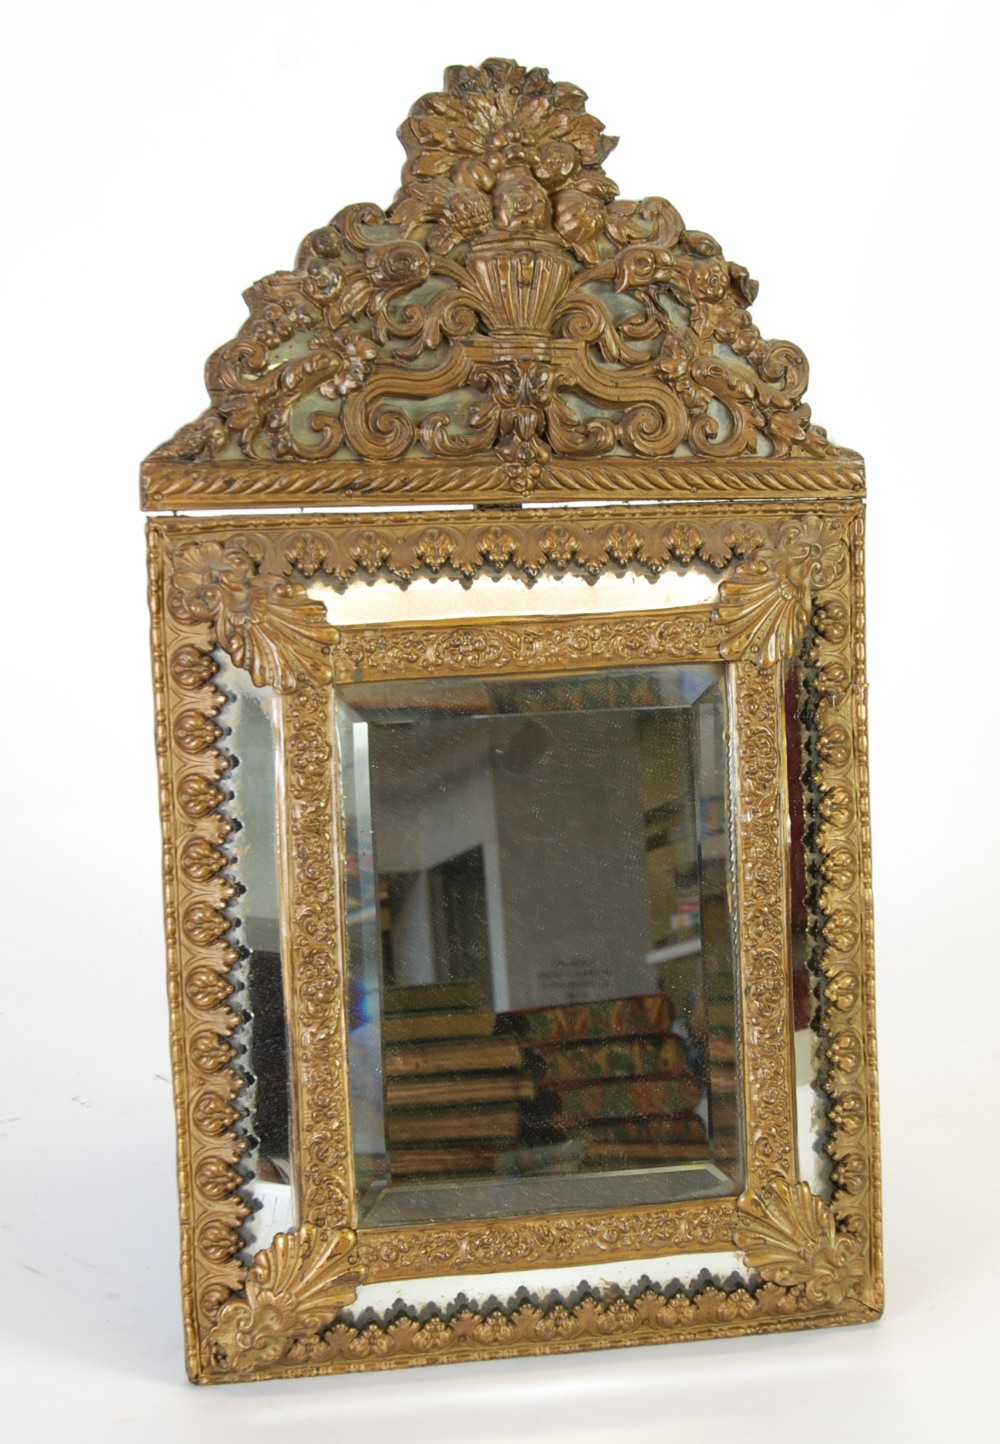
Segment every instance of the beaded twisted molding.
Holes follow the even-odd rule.
[[[189,1368],[201,1382],[711,1336],[872,1318],[881,1306],[863,668],[860,513],[854,504],[818,505],[630,509],[624,531],[621,512],[517,512],[501,517],[381,516],[361,525],[356,518],[260,518],[241,532],[230,522],[165,520],[149,524],[165,848],[164,861],[180,1149]],[[721,578],[716,607],[687,609],[549,630],[551,666],[614,664],[618,644],[645,660],[704,652],[733,659],[748,677],[740,765],[749,818],[740,878],[748,1072],[748,1189],[741,1199],[601,1216],[507,1220],[403,1235],[351,1227],[346,1168],[342,982],[335,963],[336,854],[329,733],[323,727],[331,679],[383,653],[364,642],[373,629],[334,627],[299,578],[317,571],[343,581],[357,568],[403,580],[420,572],[467,575],[506,568],[530,578],[543,568],[601,570],[677,568],[686,562],[713,567]],[[219,718],[226,699],[212,681],[219,647],[288,703],[289,829],[300,878],[326,877],[324,896],[293,892],[293,989],[301,1038],[300,1227],[244,1265],[240,1118],[242,1083],[230,1041],[241,1020],[231,1005],[233,885],[227,880],[226,757]],[[793,1116],[787,1086],[787,1004],[772,886],[782,792],[775,678],[779,661],[794,655],[807,673],[813,756],[816,948],[833,1191],[828,1204],[793,1177]],[[483,1314],[471,1308],[355,1325],[346,1313],[362,1280],[421,1273],[416,1257],[424,1245],[435,1272],[476,1271],[710,1248],[738,1248],[761,1283],[532,1302]],[[431,671],[489,670],[498,660],[482,651],[482,627],[428,626],[440,649]],[[407,654],[415,640],[386,627],[382,638]]]
[[[150,509],[408,499],[483,501],[653,496],[858,495],[863,485],[860,457],[830,443],[804,401],[809,365],[798,345],[764,339],[749,314],[758,284],[706,233],[688,228],[675,207],[660,196],[624,201],[602,167],[615,142],[586,110],[583,91],[504,59],[447,70],[444,90],[417,101],[400,133],[407,156],[400,189],[387,213],[372,204],[351,205],[303,241],[294,268],[260,280],[245,293],[250,315],[237,336],[211,356],[206,371],[210,408],[151,455],[143,470],[144,504]]]

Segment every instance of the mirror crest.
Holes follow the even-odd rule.
[[[775,477],[758,466],[767,459],[798,459],[790,490],[851,491],[858,481],[858,456],[831,444],[804,402],[809,363],[794,343],[763,339],[749,312],[758,284],[704,232],[687,229],[674,205],[660,197],[624,202],[602,164],[615,143],[584,107],[584,92],[502,59],[447,70],[444,90],[417,101],[400,133],[408,156],[401,187],[387,213],[372,204],[350,206],[304,240],[293,271],[277,272],[246,291],[250,315],[236,339],[217,350],[206,367],[211,407],[150,457],[143,472],[145,505],[157,508],[259,503],[273,490],[285,503],[378,496],[472,501],[663,495],[665,477],[652,462],[673,458],[672,491],[719,494],[711,463],[738,461],[722,482],[727,490],[774,495]],[[396,464],[373,473],[358,461]],[[300,463],[328,462],[322,474]]]

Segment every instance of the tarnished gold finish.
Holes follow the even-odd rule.
[[[702,1252],[731,1247],[736,1220],[735,1199],[716,1199],[636,1208],[612,1208],[484,1221],[474,1220],[445,1225],[423,1225],[406,1228],[369,1228],[360,1230],[356,1258],[367,1268],[369,1282],[417,1278],[431,1274],[457,1275],[534,1269],[545,1266],[585,1265],[614,1260]]]
[[[796,1168],[789,984],[791,972],[785,820],[788,816],[781,723],[781,676],[776,666],[764,669],[743,663],[735,666],[735,769],[738,780],[737,863],[739,939],[743,1021],[742,1047],[748,1184],[752,1189],[772,1175],[791,1176]]]
[[[606,1301],[591,1296],[574,1305],[557,1303],[545,1308],[528,1302],[507,1313],[499,1309],[485,1314],[466,1308],[448,1317],[435,1310],[420,1320],[404,1315],[387,1325],[374,1322],[361,1329],[343,1322],[308,1340],[297,1340],[289,1346],[281,1373],[298,1375],[480,1360],[530,1354],[611,1348],[863,1322],[876,1316],[872,1310],[852,1299],[839,1308],[812,1304],[801,1284],[790,1288],[767,1282],[750,1290],[742,1288],[726,1291],[709,1284],[690,1295],[680,1291],[669,1296],[651,1288],[632,1300],[620,1296]],[[238,1376],[249,1380],[273,1377],[279,1370],[259,1368]]]
[[[418,626],[357,628],[345,633],[338,652],[336,680],[373,680],[380,677],[445,676],[479,672],[494,674],[566,670],[572,662],[585,666],[680,660],[718,660],[721,631],[705,607],[674,612],[668,617],[582,617],[496,623],[430,623]]]
[[[856,1321],[878,1314],[881,1289],[864,676],[861,459],[828,443],[803,401],[808,365],[796,346],[763,340],[748,315],[756,284],[662,199],[622,203],[601,167],[612,144],[577,90],[502,60],[447,72],[445,91],[418,101],[402,131],[408,160],[390,213],[354,206],[305,241],[296,266],[250,288],[250,320],[209,362],[210,409],[145,463],[143,501],[152,510],[239,508],[238,516],[159,517],[148,524],[189,1373],[204,1382],[599,1347]],[[728,662],[738,803],[735,828],[747,1189],[740,1198],[395,1228],[358,1226],[347,1074],[342,864],[333,696],[340,681],[589,669],[674,660]],[[227,757],[215,676],[219,651],[276,694],[283,954],[290,1025],[297,1228],[244,1263],[243,1080],[233,1039],[234,886],[228,879]],[[518,577],[673,572],[707,568],[718,580],[718,602],[615,614],[508,617],[489,609],[469,620],[346,626],[308,591],[311,577],[402,586],[417,576]],[[792,1053],[783,669],[793,659],[806,679],[810,847],[816,870],[814,948],[832,1177],[828,1199],[798,1180]],[[358,1326],[349,1310],[367,1282],[516,1270],[528,1282],[540,1267],[734,1250],[744,1257],[743,1286],[663,1287],[499,1310],[415,1311]],[[477,503],[476,508],[357,514],[248,514],[321,504]],[[523,498],[563,504],[530,510]]]
[[[237,1192],[243,1180],[239,1166],[246,1144],[232,1129],[244,1080],[229,1065],[234,1051],[229,1042],[241,1020],[226,1002],[234,990],[229,974],[239,955],[226,938],[231,923],[226,913],[236,889],[221,876],[227,860],[224,845],[233,826],[223,810],[228,759],[215,745],[222,733],[214,719],[226,701],[213,685],[216,634],[207,620],[177,621],[164,604],[161,552],[155,532],[150,533],[150,560],[153,650],[163,835],[163,868],[181,1207],[181,1236],[187,1358],[192,1375],[207,1365],[206,1330],[222,1305],[243,1285],[240,1226],[249,1210]]]
[[[822,1029],[827,1045],[828,1071],[824,1086],[832,1101],[827,1151],[833,1160],[831,1209],[835,1217],[858,1237],[866,1253],[865,1299],[881,1309],[881,1193],[878,1144],[878,1104],[874,1019],[873,937],[870,828],[867,762],[867,688],[865,680],[863,517],[858,512],[850,526],[851,569],[814,609],[815,639],[809,659],[815,695],[814,712],[818,758],[815,772],[819,798],[815,839],[824,886],[818,901],[824,922],[817,960],[824,976]]]
[[[735,513],[731,505],[701,504],[696,508],[643,506],[555,511],[522,508],[472,517],[458,513],[426,512],[338,520],[332,529],[321,516],[302,518],[289,536],[257,521],[236,531],[226,545],[245,554],[261,577],[286,578],[294,570],[309,578],[320,572],[342,583],[356,576],[384,576],[405,582],[417,574],[458,576],[469,581],[480,574],[509,573],[535,579],[545,567],[558,572],[575,567],[594,577],[608,568],[633,566],[654,577],[671,564],[703,563],[719,572],[734,559],[752,561],[756,571],[773,590],[776,567],[786,564],[785,594],[795,600],[799,636],[806,625],[814,559],[804,555],[799,536],[809,539],[825,525],[804,506],[761,506]],[[738,617],[743,609],[735,602],[733,616]],[[786,556],[785,540],[795,544]],[[795,529],[779,532],[782,522]]]
[[[461,1273],[724,1247],[751,1237],[757,1212],[751,1200],[793,1176],[794,1156],[787,985],[787,919],[774,900],[784,896],[779,674],[767,646],[737,668],[735,732],[744,807],[739,839],[745,1070],[751,1193],[736,1206],[731,1200],[555,1217],[360,1231],[350,1263],[374,1280],[432,1273]],[[343,944],[340,938],[330,692],[306,675],[288,677],[281,712],[291,997],[296,1055],[299,1196],[303,1220],[325,1229],[351,1227],[353,1218],[343,1033]],[[850,832],[855,816],[850,719],[832,710],[850,692],[848,669],[838,659],[850,637],[848,563],[857,517],[854,506],[838,504],[825,515],[768,508],[726,512],[730,538],[751,536],[757,547],[726,562],[717,548],[724,588],[762,552],[762,567],[795,576],[800,536],[819,534],[836,561],[816,579],[814,657],[819,690],[819,745],[826,759],[820,771],[825,923],[832,986],[827,1001],[838,1022],[830,1040],[829,1090],[844,1093],[831,1110],[831,1147],[850,1207],[833,1202],[854,1260],[874,1242],[872,1228],[854,1202],[866,1194],[872,1136],[856,1090],[868,1078],[861,1035],[847,1025],[862,1012],[863,989],[845,956],[860,944],[859,858]],[[731,593],[724,625],[707,605],[645,616],[539,619],[329,629],[329,664],[333,675],[354,678],[590,667],[675,657],[719,658],[741,618]],[[318,518],[308,533],[284,517],[260,520],[253,532],[233,533],[229,521],[164,521],[153,525],[176,568],[189,568],[193,548],[209,555],[228,531],[232,548],[287,579],[292,561],[337,575],[338,559],[357,551],[359,530],[353,518]],[[200,631],[202,644],[180,640],[171,677],[197,686],[202,708],[185,707],[182,751],[191,732],[205,752],[214,738],[191,723],[192,715],[210,720],[219,699],[210,681],[210,638]],[[570,513],[526,513],[503,518],[513,559],[519,539],[545,526],[551,534],[607,539],[616,513],[589,515],[584,526]],[[369,559],[415,558],[431,517],[379,517],[359,535],[385,539]],[[181,936],[200,945],[221,937],[228,897],[187,909]],[[405,576],[468,552],[469,536],[482,540],[485,526],[477,517],[453,518],[447,530],[456,550],[424,548],[424,564],[405,568]],[[671,537],[691,556],[722,521],[701,511],[671,515]],[[647,513],[637,508],[621,551],[633,559],[648,545]],[[221,1264],[218,1227],[201,1232],[200,1268]],[[206,985],[201,951],[190,949],[190,972],[197,988]],[[205,888],[203,848],[184,853]],[[204,1036],[190,1037],[196,1067],[206,1060]],[[705,1320],[684,1315],[696,1333]],[[619,1341],[647,1336],[630,1328]],[[604,567],[616,564],[604,547]],[[299,1358],[301,1340],[286,1357]]]
[[[278,692],[294,691],[297,674],[318,683],[398,671],[407,649],[420,658],[419,672],[446,675],[453,659],[479,649],[483,669],[544,666],[545,652],[555,646],[556,666],[600,648],[602,622],[582,619],[573,634],[540,624],[534,633],[493,631],[488,652],[469,626],[392,632],[393,652],[387,651],[385,629],[353,629],[347,641],[291,574],[326,575],[343,582],[360,572],[408,581],[413,575],[451,573],[469,579],[484,571],[520,573],[534,579],[546,566],[561,572],[573,567],[595,577],[608,568],[633,566],[655,577],[668,565],[702,563],[725,574],[718,606],[618,626],[619,656],[749,657],[762,666],[792,656],[808,624],[815,589],[835,579],[846,567],[847,546],[841,526],[805,508],[757,508],[737,518],[732,508],[701,506],[697,510],[636,508],[578,513],[520,510],[483,523],[431,513],[406,517],[383,516],[331,526],[321,517],[282,535],[258,522],[253,529],[223,529],[218,540],[193,542],[179,554],[168,607],[176,620],[211,620],[217,627],[220,646],[261,685],[273,685]]]
[[[747,919],[743,1053],[750,1094],[750,1115],[759,1126],[751,1144],[750,1177],[763,1181],[776,1165],[791,1168],[794,1132],[785,990],[787,917],[772,901],[785,895],[780,828],[781,761],[774,730],[780,706],[776,670],[742,663],[736,670],[737,768],[750,779],[739,829]],[[727,634],[706,605],[644,616],[539,619],[341,628],[334,652],[334,679],[359,680],[554,671],[669,660],[718,660]],[[732,1236],[733,1204],[726,1200],[637,1210],[620,1209],[499,1222],[364,1231],[359,1249],[373,1279],[424,1273],[531,1267],[580,1259],[632,1257],[668,1246],[677,1253],[706,1247]],[[343,939],[332,925],[338,914],[333,886],[315,881],[333,877],[333,858],[321,869],[311,849],[292,839],[285,848],[293,979],[299,978],[298,953],[307,948],[316,975],[308,988],[292,982],[290,1031],[301,1042],[298,1066],[304,1110],[318,1097],[327,1105],[317,1134],[309,1124],[297,1132],[302,1216],[327,1226],[352,1222],[352,1184],[346,1130],[330,1126],[347,1108],[342,1049],[328,1041],[342,1035],[346,961]],[[335,813],[329,694],[311,687],[282,702],[283,772],[288,797],[307,796],[312,832],[330,849],[329,820]],[[284,556],[304,553],[334,571],[338,557],[351,553],[352,522],[328,523],[320,533],[284,535]],[[715,518],[676,516],[668,535],[689,557],[722,529]],[[418,518],[394,523],[397,553],[410,558],[420,555],[424,521]],[[754,529],[729,522],[725,533],[731,539],[769,539],[778,519],[763,515]],[[451,525],[452,556],[469,554],[467,531],[482,540],[481,524],[466,518]],[[645,514],[639,514],[621,552],[651,554]],[[542,513],[547,536],[578,539],[572,515]],[[280,528],[269,526],[267,549],[262,536],[244,537],[246,544],[278,565]],[[510,522],[509,545],[538,530],[538,513]],[[598,517],[588,530],[607,539],[607,519]],[[440,545],[431,558],[438,566],[450,553]],[[309,1041],[315,1034],[325,1043],[317,1052]],[[799,534],[785,521],[780,534]],[[718,564],[726,547],[715,546]],[[389,518],[379,518],[375,537]]]
[[[282,930],[285,940],[286,1001],[292,1045],[294,1158],[299,1218],[328,1230],[353,1225],[355,1212],[347,1069],[346,967],[342,928],[342,876],[339,813],[334,794],[336,762],[331,690],[306,683],[282,698],[278,714],[282,796],[279,820],[281,867]]]
[[[720,651],[729,660],[748,654],[762,664],[793,657],[810,618],[812,597],[817,590],[834,582],[846,567],[847,555],[846,543],[836,523],[811,514],[784,524],[778,533],[773,546],[760,546],[745,563],[735,568],[732,578],[721,586],[717,617],[731,629]]]

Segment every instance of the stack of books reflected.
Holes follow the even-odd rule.
[[[386,1136],[393,1176],[493,1173],[498,1156],[516,1146],[523,1125],[519,1105],[535,1096],[536,1081],[524,1071],[524,1053],[515,1038],[496,1035],[496,1014],[482,1009],[481,991],[475,982],[386,988],[383,1003],[383,1050],[385,1074]]]
[[[686,1044],[673,1030],[673,1007],[663,993],[494,1014],[481,1008],[481,994],[474,983],[387,988],[383,1002],[386,1137],[393,1176],[546,1173],[655,1167],[707,1157],[706,1131],[696,1111],[704,1090],[689,1063]]]
[[[706,1156],[706,1136],[703,1122],[695,1113],[703,1088],[690,1067],[685,1042],[671,1031],[674,1019],[672,1003],[664,993],[528,1010],[502,1016],[498,1026],[511,1032],[525,1048],[526,1066],[539,1083],[536,1097],[522,1107],[525,1141],[578,1138],[588,1141],[581,1168],[606,1170],[662,1165]]]
[[[713,1160],[724,1172],[737,1173],[741,1151],[741,1112],[738,1082],[737,1049],[740,1013],[732,948],[732,921],[727,891],[719,863],[715,863],[714,885],[704,891],[702,920],[704,1004],[698,1032],[704,1041],[704,1075],[707,1092],[708,1120]]]

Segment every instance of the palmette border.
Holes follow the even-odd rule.
[[[233,546],[232,523],[162,522],[151,525],[151,570],[165,846],[165,877],[176,1076],[189,1367],[193,1378],[232,1378],[233,1356],[220,1344],[220,1309],[248,1287],[238,1229],[247,1208],[238,1194],[241,1141],[234,1131],[241,1079],[232,1067],[229,1037],[240,1020],[225,1004],[234,954],[226,938],[232,886],[225,881],[224,755],[215,747],[222,696],[211,684],[211,652],[220,641],[236,656],[239,629],[210,601],[174,585],[184,566],[161,578],[161,549],[180,551],[189,563],[192,543],[224,545],[242,556],[251,599],[242,633],[268,632],[271,597],[280,622],[296,606],[296,627],[264,638],[269,646],[243,649],[260,678],[298,689],[304,703],[327,668],[334,673],[338,636],[317,612],[310,614],[285,577],[302,549],[302,530],[277,517],[254,531],[289,557],[283,573],[262,569],[253,547]],[[850,834],[853,816],[867,825],[864,761],[863,639],[860,630],[860,515],[847,507],[763,509],[758,503],[739,519],[767,525],[766,542],[779,557],[770,579],[781,581],[779,524],[821,512],[853,547],[852,561],[817,592],[799,587],[798,610],[816,618],[815,661],[824,703],[821,846],[828,885],[824,897],[827,1016],[828,1088],[834,1100],[829,1147],[836,1163],[830,1227],[840,1241],[866,1250],[864,1276],[854,1280],[845,1317],[869,1317],[880,1305],[870,968],[870,894],[865,835]],[[396,1322],[392,1347],[372,1344],[375,1358],[364,1366],[357,1361],[367,1346],[328,1343],[317,1322],[307,1334],[292,1302],[277,1314],[288,1326],[282,1347],[270,1362],[242,1363],[241,1377],[510,1353],[693,1336],[822,1323],[830,1303],[796,1305],[784,1314],[771,1292],[764,1308],[717,1304],[709,1297],[681,1327],[663,1323],[686,1313],[679,1303],[663,1318],[647,1304],[641,1325],[618,1334],[597,1304],[564,1330],[526,1318],[515,1337],[496,1323],[494,1343],[449,1333],[441,1349],[429,1349],[425,1334]],[[768,583],[768,565],[752,557],[734,569],[735,589],[716,611],[726,617],[738,646],[755,614],[749,599],[740,613],[740,568],[746,597]],[[685,518],[671,512],[671,525],[691,528],[683,546],[720,519],[703,506]],[[382,527],[408,529],[411,550],[430,518],[379,518]],[[567,518],[549,511],[543,521],[591,532],[609,518]],[[503,528],[539,527],[538,515],[503,519]],[[364,1268],[356,1248],[347,1261],[357,1275]],[[742,641],[765,662],[759,638]],[[778,1267],[772,1260],[759,1269],[764,1279]],[[642,521],[638,508],[630,509],[629,522]],[[622,564],[608,552],[605,565]]]
[[[879,1169],[877,1067],[875,1037],[871,844],[867,749],[867,687],[865,674],[863,516],[859,508],[850,518],[847,536],[851,557],[849,570],[815,608],[812,656],[817,761],[816,782],[819,793],[816,843],[823,886],[819,896],[822,949],[818,960],[822,974],[820,1028],[828,1066],[824,1086],[831,1099],[826,1149],[833,1162],[831,1208],[840,1225],[851,1230],[866,1250],[866,1300],[879,1310],[882,1303],[881,1188]]]
[[[239,1167],[245,1145],[232,1126],[238,1120],[243,1078],[229,1065],[237,1054],[231,1039],[242,1019],[227,1003],[235,989],[230,974],[239,954],[227,939],[231,924],[228,909],[236,889],[223,876],[228,860],[223,847],[233,825],[225,814],[227,757],[216,745],[223,732],[215,720],[227,698],[214,687],[216,634],[209,622],[177,623],[166,606],[163,536],[149,529],[149,560],[152,645],[163,842],[163,873],[174,1094],[177,1129],[185,1346],[189,1374],[194,1377],[208,1359],[202,1342],[223,1303],[244,1284],[246,1269],[239,1255],[244,1243],[239,1229],[249,1211],[238,1192],[244,1180]]]

